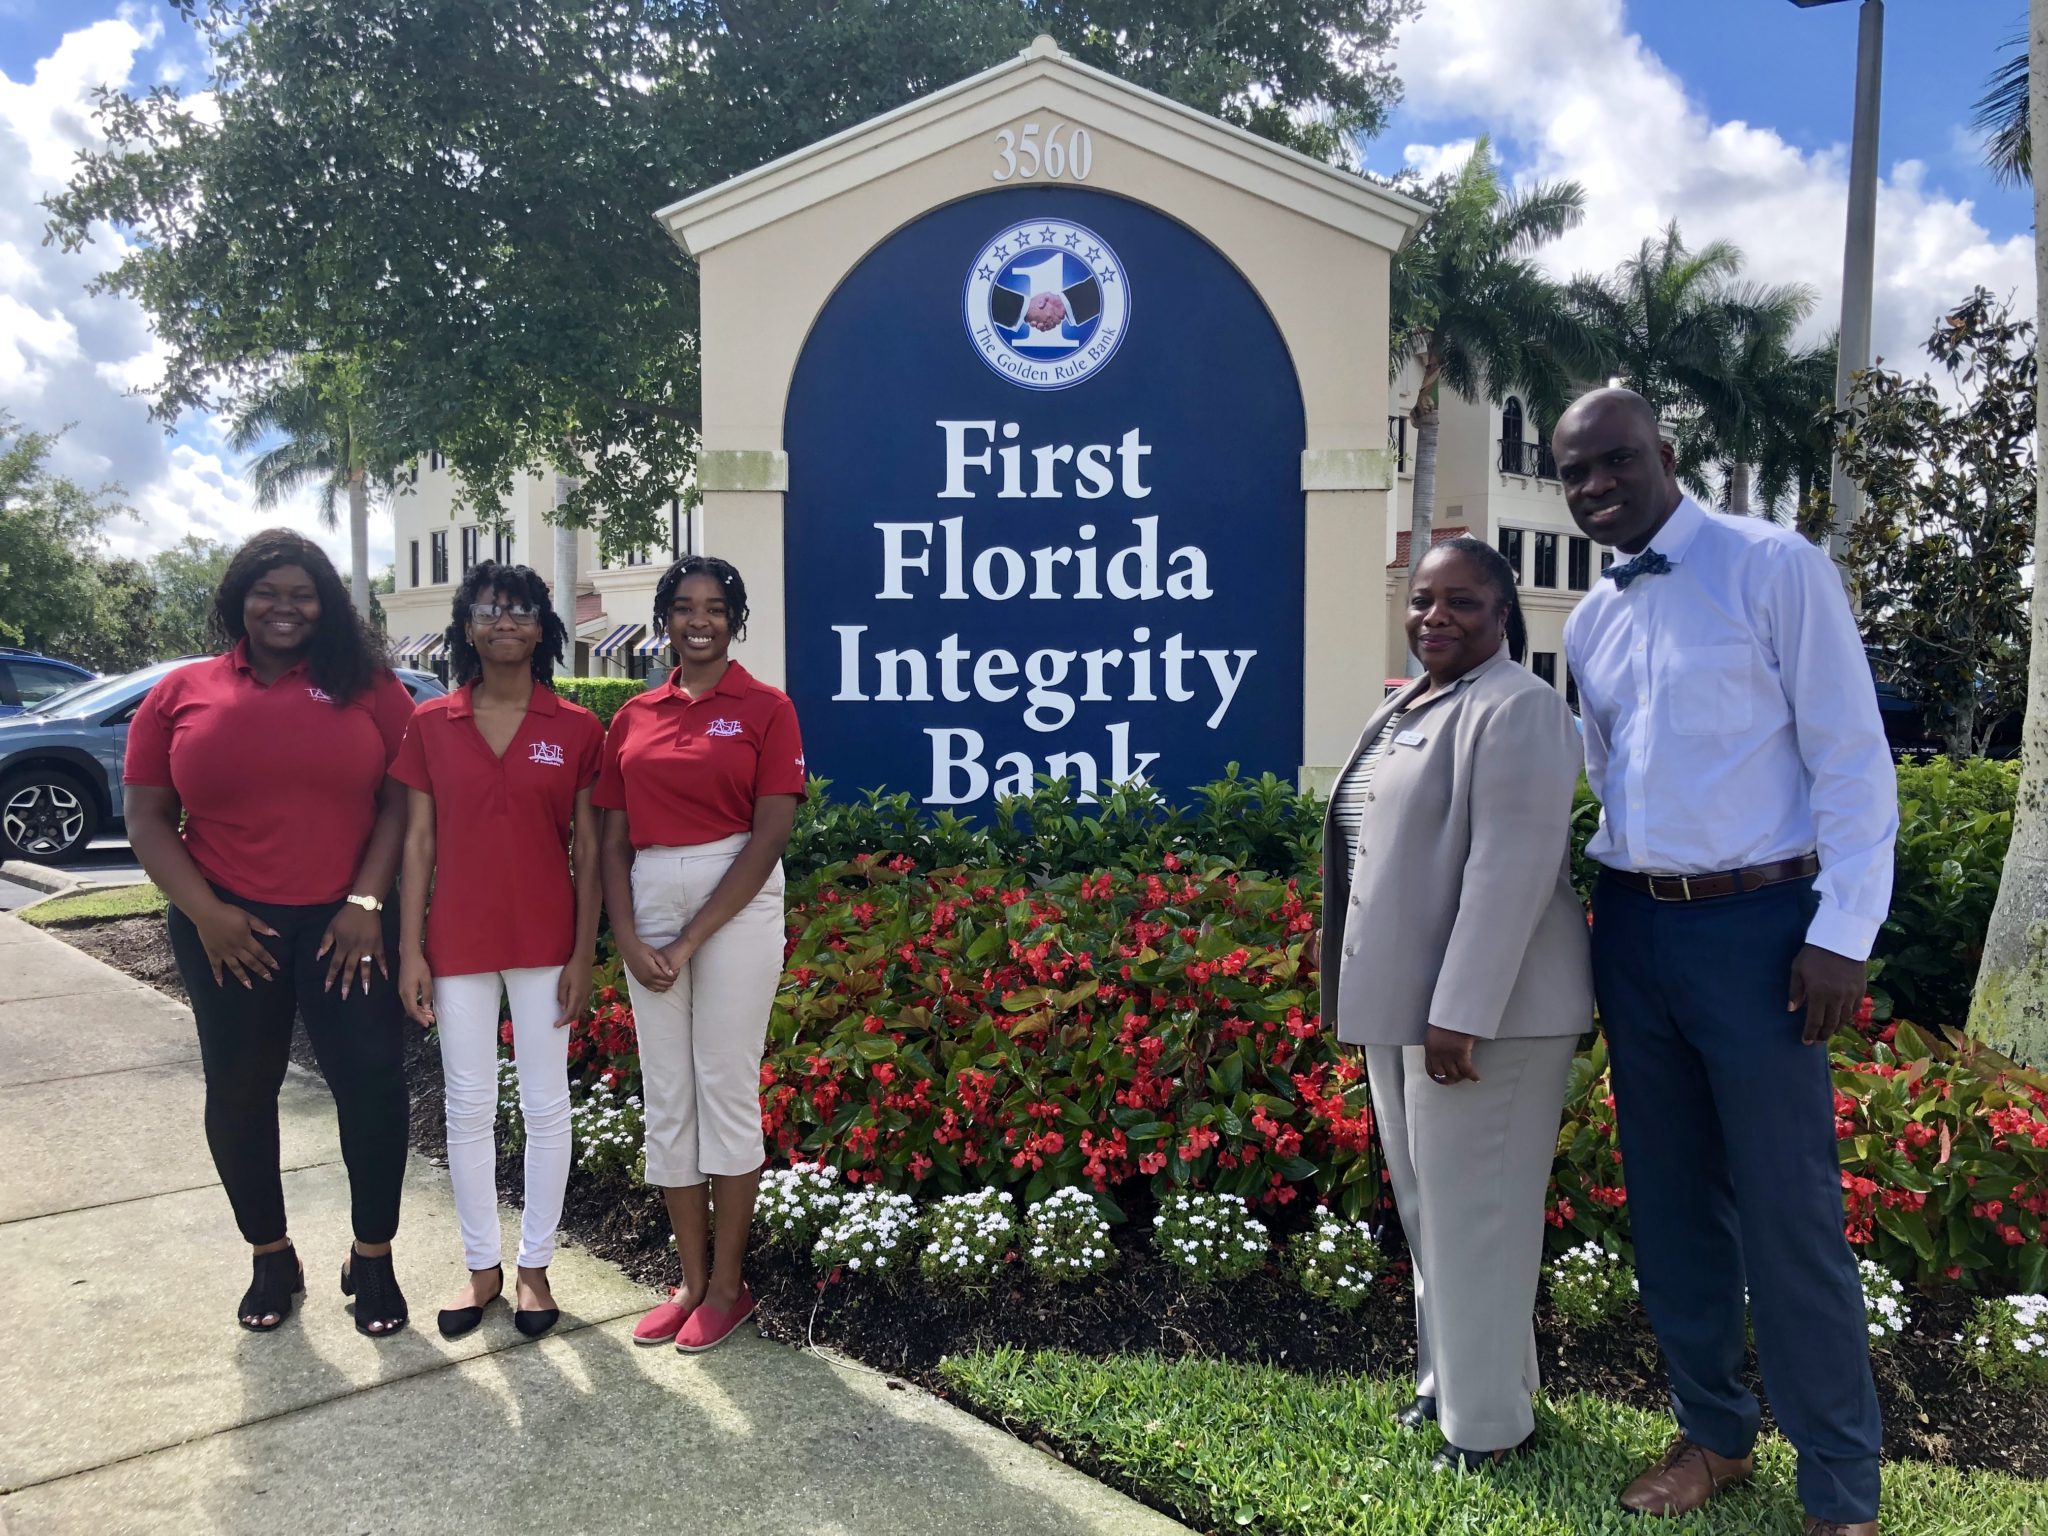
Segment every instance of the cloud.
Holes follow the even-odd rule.
[[[108,529],[108,545],[118,553],[145,554],[192,534],[238,542],[261,527],[284,524],[313,535],[345,566],[347,533],[321,529],[311,495],[260,511],[215,423],[203,415],[186,420],[168,436],[135,392],[159,378],[165,354],[139,306],[127,298],[87,295],[88,282],[120,260],[129,246],[116,230],[101,226],[92,245],[75,255],[43,242],[42,198],[64,186],[80,151],[100,146],[91,97],[96,86],[125,87],[133,78],[171,78],[190,63],[165,57],[161,22],[124,8],[120,15],[70,32],[19,82],[0,70],[0,407],[29,429],[50,432],[69,427],[52,454],[52,469],[89,485],[116,482],[139,517],[117,520]],[[372,516],[372,569],[390,562],[392,537],[389,519]]]
[[[1805,283],[1819,296],[1805,334],[1816,339],[1838,322],[1847,195],[1847,146],[1803,152],[1769,127],[1713,120],[1686,93],[1681,79],[1625,26],[1621,0],[1432,0],[1400,39],[1398,63],[1409,113],[1423,120],[1486,124],[1518,181],[1572,177],[1586,188],[1588,217],[1582,226],[1545,249],[1540,259],[1558,275],[1610,269],[1670,219],[1678,219],[1690,246],[1725,237],[1745,250],[1750,280]],[[1977,220],[1971,204],[1930,185],[1923,161],[1894,162],[1880,177],[1873,328],[1875,353],[1892,365],[1914,370],[1924,359],[1919,347],[1939,316],[1979,283],[2031,315],[2035,306],[2032,237],[1993,238]],[[1411,163],[1440,166],[1458,146],[1417,143],[1405,148]]]

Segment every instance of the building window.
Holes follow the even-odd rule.
[[[1534,566],[1532,585],[1538,588],[1555,589],[1558,585],[1558,538],[1557,534],[1540,532],[1535,535]]]
[[[1612,550],[1603,549],[1600,554],[1598,563],[1600,572],[1604,575],[1614,563],[1615,556]]]
[[[1568,587],[1575,592],[1586,592],[1590,586],[1591,541],[1586,537],[1573,536],[1568,539]]]
[[[1556,654],[1551,652],[1533,652],[1530,656],[1530,669],[1539,678],[1552,687],[1556,687]]]
[[[1567,669],[1564,692],[1567,705],[1576,715],[1580,710],[1580,696],[1576,677]]]
[[[494,560],[501,565],[510,565],[515,563],[515,535],[510,531],[501,531],[494,534]]]
[[[430,470],[437,472],[443,468],[445,460],[438,450],[430,451]]]
[[[651,565],[653,557],[652,549],[642,548],[637,550],[628,551],[625,557],[624,564],[628,567],[645,567]]]
[[[431,532],[430,539],[431,578],[433,585],[447,584],[450,580],[447,537],[445,529]]]
[[[1498,548],[1512,570],[1517,584],[1521,583],[1524,575],[1523,556],[1524,535],[1521,529],[1501,528],[1497,536]]]
[[[417,539],[410,541],[409,550],[410,586],[416,588],[420,585],[420,545]]]
[[[1397,472],[1406,473],[1409,468],[1407,442],[1408,417],[1404,415],[1390,415],[1388,419],[1389,427],[1389,446],[1394,450]]]
[[[1523,412],[1518,398],[1510,395],[1503,405],[1500,468],[1504,473],[1523,474],[1527,473],[1525,445],[1523,438]]]
[[[475,524],[461,528],[461,569],[465,576],[478,564],[480,537],[480,530]]]
[[[679,498],[672,498],[670,511],[671,530],[670,551],[671,561],[678,560],[691,551],[688,533],[688,517]]]

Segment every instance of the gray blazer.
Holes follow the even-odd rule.
[[[1326,821],[1321,985],[1323,1018],[1349,1044],[1420,1045],[1429,1025],[1487,1038],[1577,1035],[1592,1025],[1593,1003],[1587,918],[1569,879],[1569,816],[1583,751],[1569,711],[1557,691],[1514,662],[1504,650],[1466,675],[1456,690],[1411,713],[1375,768],[1353,865],[1343,868],[1333,809]],[[1375,739],[1392,708],[1413,699],[1428,685],[1420,679],[1375,710],[1345,768]]]

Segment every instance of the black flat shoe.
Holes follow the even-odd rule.
[[[1435,1397],[1418,1395],[1393,1415],[1393,1421],[1397,1427],[1411,1432],[1421,1430],[1426,1424],[1434,1422],[1438,1415],[1437,1401]]]
[[[496,1268],[500,1283],[498,1293],[481,1305],[439,1310],[437,1318],[437,1327],[443,1338],[454,1339],[465,1335],[481,1325],[486,1310],[491,1303],[503,1300],[503,1283],[502,1264]]]
[[[1448,1445],[1433,1459],[1432,1469],[1439,1472],[1459,1471],[1476,1473],[1501,1464],[1511,1457],[1527,1451],[1534,1442],[1534,1431],[1521,1442],[1508,1448],[1484,1452],[1469,1451]]]
[[[305,1291],[303,1271],[294,1249],[288,1246],[283,1249],[253,1256],[252,1282],[238,1306],[237,1319],[243,1328],[256,1332],[274,1331],[291,1314],[294,1295]],[[264,1323],[260,1318],[275,1315],[276,1322]]]
[[[515,1326],[521,1334],[534,1339],[543,1335],[555,1326],[561,1316],[559,1308],[515,1310],[514,1317]]]
[[[350,1257],[341,1270],[340,1287],[343,1294],[356,1296],[355,1327],[360,1334],[380,1340],[391,1337],[403,1330],[409,1321],[406,1301],[396,1280],[391,1253],[370,1257],[352,1249]],[[374,1322],[386,1323],[386,1327],[379,1329],[369,1326]]]

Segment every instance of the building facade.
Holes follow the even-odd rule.
[[[1440,414],[1433,542],[1467,533],[1499,548],[1517,574],[1530,643],[1525,664],[1562,692],[1575,710],[1578,691],[1564,659],[1563,632],[1566,619],[1613,557],[1577,531],[1568,512],[1549,447],[1547,426],[1539,425],[1520,394],[1511,394],[1499,404],[1470,402],[1444,390]],[[1404,624],[1415,449],[1410,419],[1420,372],[1412,363],[1395,383],[1388,435],[1396,456],[1397,484],[1387,552],[1390,676],[1407,653]]]
[[[416,464],[392,502],[395,534],[395,587],[381,598],[394,660],[447,675],[445,631],[451,621],[453,594],[470,569],[484,560],[530,565],[554,586],[556,527],[547,519],[555,500],[551,475],[521,475],[507,501],[492,515],[457,505],[455,477],[444,458],[435,452]],[[653,630],[652,607],[656,582],[674,558],[703,548],[702,513],[678,498],[670,506],[667,540],[608,563],[601,558],[596,529],[578,530],[578,588],[572,603],[554,593],[555,604],[570,626],[574,642],[562,670],[571,675],[643,678],[665,665],[666,640]]]

